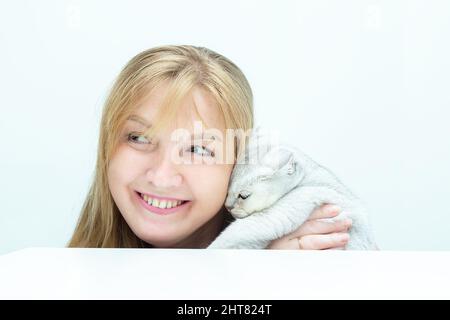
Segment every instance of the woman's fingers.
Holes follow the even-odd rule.
[[[330,233],[332,234],[318,235],[307,235],[302,237],[298,239],[299,245],[299,249],[308,250],[320,250],[337,248],[341,247],[345,247],[349,239],[349,233]]]
[[[297,250],[299,249],[299,245],[298,238],[294,238],[292,239],[285,237],[283,237],[272,241],[267,248],[267,249],[286,250]]]
[[[290,238],[297,237],[301,237],[306,235],[323,234],[342,232],[346,232],[350,228],[352,224],[352,220],[348,218],[334,221],[326,220],[308,220],[303,223],[299,228],[290,234]]]
[[[347,218],[337,220],[329,219],[338,216],[341,211],[339,206],[330,204],[326,204],[316,208],[310,216],[308,220],[303,223],[300,227],[291,233],[279,239],[273,240],[266,249],[302,249],[307,250],[344,249],[349,239],[348,231],[352,224],[352,220]]]
[[[331,218],[335,217],[339,214],[341,210],[339,206],[331,204],[325,204],[315,209],[311,214],[309,218],[309,220],[320,219]]]
[[[295,238],[290,238],[284,237],[275,240],[270,243],[267,249],[279,249],[296,250],[300,249],[305,250],[313,250],[336,249],[344,249],[348,242],[349,238],[349,234],[345,232],[334,232],[336,233],[306,235],[306,236]]]

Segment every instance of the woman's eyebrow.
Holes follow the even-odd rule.
[[[128,117],[127,120],[134,121],[139,123],[147,127],[148,128],[152,125],[148,124],[146,120],[136,115],[132,115]]]
[[[199,134],[191,134],[191,138],[198,139],[209,140],[222,141],[222,139],[219,135],[208,133],[201,133]],[[149,128],[151,125],[147,123],[147,121],[141,117],[140,117],[136,115],[132,115],[127,118],[127,120],[128,120],[137,122]]]

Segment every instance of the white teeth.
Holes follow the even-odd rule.
[[[173,208],[180,205],[183,202],[179,200],[163,200],[153,199],[150,197],[144,194],[145,195],[142,195],[143,198],[149,205],[163,209],[168,208],[166,209]]]

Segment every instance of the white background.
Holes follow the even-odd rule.
[[[253,88],[257,123],[279,130],[284,138],[294,143],[318,161],[330,168],[368,204],[379,245],[384,250],[450,250],[450,211],[448,201],[450,194],[450,96],[450,2],[444,1],[181,1],[0,1],[0,253],[32,246],[64,246],[70,238],[91,180],[95,164],[100,114],[106,94],[118,72],[132,56],[151,47],[166,44],[190,44],[208,47],[228,57],[242,69]]]

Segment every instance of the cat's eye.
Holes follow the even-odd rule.
[[[238,197],[244,200],[248,198],[251,194],[250,192],[246,191],[241,191],[241,193],[239,193]]]

